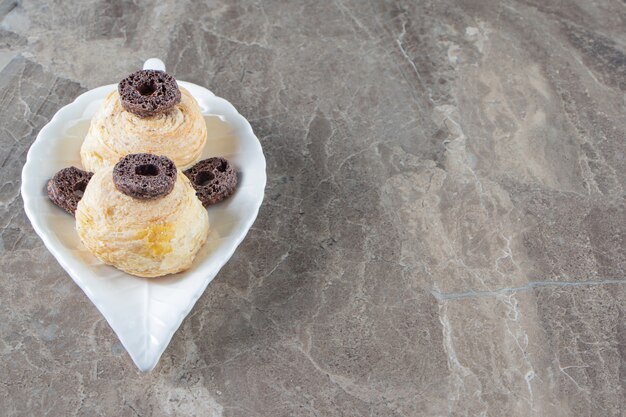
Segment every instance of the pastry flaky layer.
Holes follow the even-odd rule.
[[[180,88],[182,101],[163,114],[141,118],[125,110],[122,106],[117,90],[109,94],[92,119],[90,127],[81,148],[81,160],[85,170],[95,172],[106,166],[115,165],[123,155],[137,153],[148,153],[166,156],[174,161],[179,169],[184,170],[192,166],[199,160],[206,141],[207,133],[206,124],[196,101],[186,89]]]
[[[140,200],[124,194],[117,190],[113,182],[112,173],[113,167],[107,167],[100,170],[92,177],[76,210],[76,226],[80,238],[89,251],[104,263],[112,265],[130,274],[143,277],[155,277],[180,272],[190,268],[198,251],[207,239],[209,228],[208,214],[196,195],[188,179],[181,171],[177,171],[177,178],[172,192],[162,198],[151,200]]]

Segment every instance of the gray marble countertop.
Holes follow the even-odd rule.
[[[238,1],[122,2],[20,2],[0,0],[0,408],[5,416],[626,416],[626,5],[623,1],[535,0],[266,2]],[[40,129],[56,111],[86,89],[115,82],[153,56],[162,58],[175,77],[204,85],[233,103],[250,121],[266,152],[269,182],[260,215],[243,244],[200,299],[152,373],[140,374],[103,318],[44,247],[25,217],[19,192],[21,171],[28,148]]]

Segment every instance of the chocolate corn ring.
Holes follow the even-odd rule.
[[[227,198],[233,194],[237,186],[238,181],[236,172],[232,166],[225,158],[217,157],[213,157],[201,161],[184,172],[191,182],[196,191],[196,194],[205,207],[215,204]]]
[[[86,187],[91,178],[93,173],[84,171],[74,167],[60,169],[48,182],[47,187],[47,193],[52,202],[72,215],[75,213],[78,203],[82,197]]]
[[[122,107],[126,110],[142,118],[153,116],[164,113],[181,101],[181,92],[175,79],[170,75],[162,71],[154,70],[138,70],[122,80],[118,85],[118,90],[121,100]]]
[[[121,192],[129,196],[139,199],[148,200],[155,199],[166,196],[173,190],[177,175],[177,170],[175,164],[167,157],[144,153],[131,154],[124,157],[113,167],[113,181],[116,188]]]

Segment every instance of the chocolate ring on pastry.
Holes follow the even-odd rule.
[[[219,157],[214,157],[200,161],[196,165],[183,172],[190,180],[196,192],[196,194],[205,207],[211,205],[215,204],[227,198],[233,194],[237,186],[237,174],[230,163],[226,159]]]
[[[164,156],[160,156],[144,153],[126,155],[113,167],[113,181],[116,188],[121,192],[131,197],[139,199],[148,200],[160,198],[166,196],[173,190],[177,175],[177,170],[173,161]]]
[[[165,112],[177,104],[181,101],[181,92],[175,79],[170,75],[162,71],[154,70],[138,70],[122,80],[118,85],[118,91],[121,99],[121,103],[124,109],[138,116],[143,118],[160,114]]]
[[[78,203],[82,197],[88,183],[93,175],[93,173],[84,171],[74,167],[60,169],[48,182],[47,187],[47,193],[52,202],[74,216]]]

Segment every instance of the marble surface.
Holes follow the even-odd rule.
[[[241,1],[181,2],[2,1],[0,9],[0,407],[7,416],[626,416],[626,5],[623,1],[535,0],[264,2]],[[261,214],[240,249],[209,287],[173,339],[155,372],[140,375],[102,317],[46,250],[25,219],[19,194],[20,172],[31,141],[56,110],[87,89],[116,81],[153,55],[163,58],[174,76],[206,86],[233,103],[252,123],[268,158],[268,184]]]

